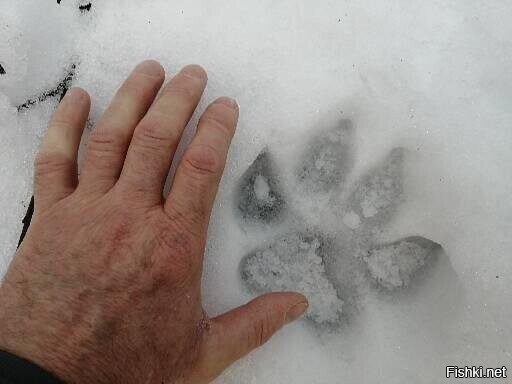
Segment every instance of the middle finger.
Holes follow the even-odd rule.
[[[206,72],[198,65],[189,65],[184,68],[165,86],[161,96],[154,104],[136,128],[129,148],[119,182],[126,188],[144,193],[145,197],[156,203],[161,201],[162,192],[166,177],[169,171],[173,156],[181,137],[183,131],[194,112],[204,91],[207,81]]]

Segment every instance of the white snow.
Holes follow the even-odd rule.
[[[267,182],[263,176],[259,175],[258,175],[255,180],[254,191],[255,189],[255,194],[257,198],[258,199],[263,201],[272,200],[272,196],[269,196],[270,188]]]
[[[404,180],[404,203],[381,239],[385,242],[418,234],[441,244],[450,259],[442,261],[421,287],[406,295],[388,297],[370,289],[361,299],[360,314],[348,326],[324,332],[303,321],[286,328],[258,352],[229,369],[218,383],[310,384],[355,383],[441,383],[447,364],[497,366],[510,363],[512,356],[512,308],[509,304],[512,296],[512,171],[512,70],[512,2],[503,1],[465,0],[443,1],[393,0],[384,2],[340,0],[311,1],[143,0],[137,2],[92,0],[91,12],[81,14],[75,0],[49,1],[27,0],[0,3],[0,62],[7,73],[0,76],[0,275],[4,270],[17,245],[23,216],[31,196],[32,159],[56,102],[53,98],[18,113],[15,107],[61,81],[71,63],[78,64],[73,84],[89,90],[93,101],[92,122],[96,121],[127,72],[139,61],[150,57],[161,61],[170,76],[186,63],[201,63],[209,73],[209,84],[199,111],[216,96],[229,95],[237,99],[241,107],[241,118],[212,218],[206,257],[204,286],[206,309],[214,316],[253,297],[243,288],[238,269],[241,258],[288,228],[273,227],[253,228],[241,226],[234,205],[237,181],[263,148],[268,148],[280,166],[282,182],[292,190],[299,150],[311,135],[347,117],[354,123],[357,152],[355,166],[349,177],[352,182],[397,146],[408,150]],[[288,201],[311,213],[310,221],[322,223],[330,200],[291,195]],[[351,215],[339,219],[355,229],[362,218]],[[257,189],[266,192],[263,183]]]

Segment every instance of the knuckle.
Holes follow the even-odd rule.
[[[219,177],[223,168],[223,163],[220,155],[216,149],[210,145],[198,144],[190,147],[183,156],[183,168],[187,176],[194,178],[207,176],[208,177]]]
[[[102,130],[95,130],[91,135],[88,144],[88,150],[96,154],[102,154],[109,155],[107,154],[117,153],[123,148],[124,144],[124,140],[118,135],[113,132],[115,130],[100,129]]]
[[[36,157],[34,161],[35,178],[37,183],[42,178],[47,175],[51,174],[65,170],[66,171],[70,170],[73,166],[74,162],[65,156],[60,154],[54,153],[39,153]]]
[[[150,147],[153,149],[162,147],[163,146],[167,147],[168,143],[173,139],[169,136],[174,136],[171,131],[165,128],[165,120],[158,115],[153,114],[148,116],[137,126],[136,138],[140,143],[144,143],[143,145]]]

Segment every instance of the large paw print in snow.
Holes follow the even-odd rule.
[[[378,240],[395,214],[403,196],[402,169],[406,150],[396,147],[375,167],[369,170],[354,183],[347,184],[354,161],[353,129],[350,121],[344,120],[335,128],[321,132],[308,143],[293,176],[295,183],[289,191],[280,183],[279,168],[268,149],[263,150],[242,176],[236,195],[236,208],[244,223],[259,223],[279,234],[243,257],[239,267],[243,282],[250,291],[257,294],[275,291],[297,291],[306,295],[311,303],[307,317],[318,325],[338,325],[352,317],[359,309],[359,304],[364,294],[373,290],[389,294],[406,291],[420,280],[444,251],[439,244],[419,236],[413,236],[386,243]],[[296,203],[298,194],[306,204]]]

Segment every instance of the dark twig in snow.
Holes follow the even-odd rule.
[[[90,1],[89,3],[82,5],[79,6],[80,11],[83,13],[87,12],[91,10],[92,4]]]
[[[57,96],[62,97],[66,92],[70,86],[75,74],[76,64],[71,64],[70,68],[62,81],[58,83],[56,87],[52,89],[44,91],[41,94],[29,99],[25,102],[17,107],[18,111],[23,111],[21,110],[27,109],[39,102],[42,102],[51,97],[55,97]]]

